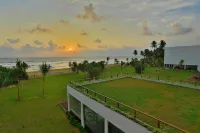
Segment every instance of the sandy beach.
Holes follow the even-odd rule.
[[[49,71],[48,75],[54,75],[68,73],[72,72],[71,69],[72,68],[65,68],[63,69],[53,69]],[[41,77],[42,76],[40,71],[36,71],[32,72],[28,72],[29,77],[32,78],[37,77]]]
[[[49,70],[51,71],[47,74],[50,75],[55,75],[68,73],[72,72],[71,69],[72,68],[64,68],[62,69],[55,69]],[[41,77],[42,76],[40,71],[35,71],[33,72],[27,72],[30,78],[39,77]],[[114,64],[110,64],[105,67],[109,68],[115,66]]]

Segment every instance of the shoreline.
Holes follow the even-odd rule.
[[[48,75],[61,74],[73,72],[71,70],[71,68],[63,68],[61,69],[53,69],[49,71]],[[27,72],[28,76],[31,78],[37,77],[41,77],[42,75],[40,71],[35,71],[31,72]]]
[[[51,69],[47,75],[56,75],[60,74],[71,73],[72,72],[71,68],[64,68],[60,69]],[[27,73],[30,78],[41,77],[42,75],[40,71],[33,71],[31,72],[27,72]],[[115,66],[114,64],[109,64],[105,67],[109,68]]]

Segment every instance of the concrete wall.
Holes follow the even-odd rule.
[[[180,60],[184,60],[184,65],[200,65],[200,45],[197,45],[193,46],[187,46],[171,47],[166,47],[165,49],[164,64],[179,64]]]
[[[105,119],[126,133],[151,133],[147,129],[131,120],[120,114],[112,110],[92,99],[91,99],[83,94],[77,91],[71,87],[69,86],[67,86],[67,89],[68,95],[72,95],[74,97],[78,100],[82,102],[82,104],[86,105],[87,106],[91,109],[97,113],[101,116],[105,118]]]

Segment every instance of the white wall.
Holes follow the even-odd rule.
[[[110,122],[117,127],[126,133],[151,133],[151,132],[147,130],[147,129],[131,120],[120,114],[108,108],[102,104],[92,99],[91,99],[83,94],[77,91],[69,86],[67,86],[67,90],[68,94],[73,96],[74,97],[78,100],[82,102],[82,103],[90,108],[101,116],[108,120]]]
[[[199,66],[198,70],[199,69],[200,70],[200,45],[197,45],[193,46],[187,46],[171,47],[166,47],[165,49],[164,64],[179,64],[180,60],[184,60],[184,65],[195,65]]]

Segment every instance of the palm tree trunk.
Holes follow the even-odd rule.
[[[17,89],[18,89],[17,96],[17,100],[20,100],[20,91],[19,93],[20,89],[20,80],[18,78]]]
[[[44,83],[45,77],[43,77],[43,89],[42,94],[44,97]]]

